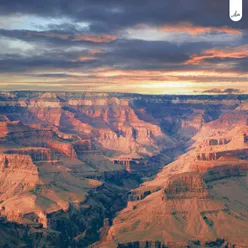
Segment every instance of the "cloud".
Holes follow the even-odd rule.
[[[215,89],[211,89],[209,90],[203,91],[203,93],[218,94],[240,94],[244,91],[239,90],[241,89],[229,88],[225,89],[221,90],[222,89],[213,88]]]
[[[93,35],[91,36],[77,34],[73,37],[73,41],[89,41],[97,43],[107,43],[113,41],[117,39],[117,36],[113,35],[108,35],[104,34],[96,36]]]
[[[229,3],[225,0],[212,1],[206,0],[187,0],[187,2],[180,0],[157,0],[153,1],[147,0],[127,0],[123,1],[109,0],[84,0],[83,3],[79,0],[72,0],[69,2],[66,0],[54,0],[52,5],[48,0],[39,1],[37,0],[22,0],[22,4],[17,0],[2,0],[0,12],[3,15],[14,15],[18,14],[33,15],[45,17],[63,17],[70,18],[73,22],[77,22],[81,21],[89,23],[90,27],[93,32],[101,32],[105,33],[118,30],[140,24],[151,24],[155,26],[173,25],[181,23],[192,23],[192,25],[203,27],[221,27],[226,26],[240,29],[244,29],[248,27],[247,15],[243,16],[242,22],[234,23],[230,20],[228,13],[229,9]],[[247,9],[248,4],[247,1],[243,1],[243,8]]]
[[[19,73],[37,71],[42,71],[56,69],[75,69],[79,68],[84,69],[94,68],[97,67],[97,60],[92,60],[82,61],[74,59],[68,59],[64,56],[53,56],[53,53],[49,54],[37,55],[27,57],[25,56],[19,56],[18,54],[14,54],[6,56],[2,56],[0,59],[0,72],[5,73]],[[74,57],[74,53],[69,56]]]
[[[51,41],[51,40],[55,40],[68,41],[72,43],[75,42],[84,42],[103,43],[107,43],[115,40],[118,38],[114,35],[102,34],[92,34],[84,33],[86,34],[74,33],[69,33],[54,31],[41,31],[19,30],[12,30],[0,29],[0,35],[7,37],[21,39],[21,40],[32,41],[37,41],[38,39],[42,39],[43,41],[47,39]]]
[[[44,73],[42,74],[38,73],[34,74],[30,74],[26,73],[25,75],[24,73],[24,76],[28,76],[40,78],[73,78],[71,77],[75,78],[77,77],[76,75],[72,75],[65,73]]]
[[[124,40],[117,40],[99,47],[90,47],[72,46],[74,47],[60,46],[55,40],[52,46],[43,48],[42,46],[36,45],[31,51],[23,52],[23,55],[7,52],[0,57],[1,62],[0,67],[0,71],[5,72],[19,72],[33,69],[38,70],[44,70],[44,68],[56,69],[57,68],[66,68],[70,69],[82,67],[83,68],[87,65],[92,68],[111,67],[115,69],[137,70],[159,70],[163,69],[170,70],[176,67],[179,69],[185,67],[184,62],[190,59],[189,53],[192,54],[208,47],[206,43],[188,44],[186,43],[179,46],[170,42],[155,41]]]
[[[21,0],[1,0],[0,22],[9,23],[0,29],[1,43],[5,45],[0,51],[0,73],[5,77],[6,81],[12,81],[14,76],[18,82],[18,75],[23,81],[40,80],[66,80],[83,81],[93,85],[101,83],[107,89],[113,85],[126,84],[135,91],[139,82],[144,89],[146,84],[151,88],[151,81],[160,87],[171,85],[190,85],[211,88],[224,82],[227,89],[231,89],[234,82],[236,87],[247,84],[248,52],[247,38],[248,20],[245,14],[241,22],[235,23],[230,20],[228,14],[228,4],[226,0],[211,1],[207,0],[187,0],[187,4],[184,0],[127,0],[123,1],[109,0],[70,0],[54,0],[52,5],[48,0],[41,1],[35,0]],[[248,2],[244,0],[244,9],[248,7]],[[150,30],[142,30],[142,27],[149,27]],[[19,21],[12,22],[13,18]],[[135,85],[134,89],[130,85]]]
[[[192,56],[191,57],[185,64],[197,64],[204,63],[210,59],[235,59],[242,59],[248,57],[248,44],[245,45],[236,47],[231,47],[233,46],[223,48],[215,49],[209,49],[200,54],[196,54]]]
[[[212,27],[210,26],[208,27],[193,25],[190,23],[180,23],[176,25],[166,25],[159,28],[159,30],[166,32],[179,32],[184,33],[184,32],[188,33],[192,35],[201,35],[201,34],[214,32],[221,33],[225,33],[233,35],[242,35],[242,34],[241,30],[236,29],[228,27],[229,26],[217,27]]]

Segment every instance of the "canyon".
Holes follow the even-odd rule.
[[[161,96],[113,93],[41,92],[18,91],[16,92],[0,92],[0,232],[1,236],[0,247],[96,247],[124,248],[129,247],[247,247],[248,211],[248,95],[196,96]]]

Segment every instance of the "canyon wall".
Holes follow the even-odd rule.
[[[1,93],[0,110],[0,213],[3,225],[0,220],[0,230],[4,235],[11,229],[15,230],[17,242],[24,246],[39,247],[46,244],[50,247],[89,247],[95,242],[94,247],[143,247],[199,245],[220,245],[239,244],[247,229],[246,203],[247,155],[247,110],[243,106],[246,99],[229,96],[223,98],[198,96],[146,96],[127,94],[86,93],[15,92]],[[4,239],[1,244],[14,247],[11,241]],[[231,229],[232,225],[241,233]],[[225,187],[230,190],[226,194]]]

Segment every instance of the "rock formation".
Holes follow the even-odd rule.
[[[146,96],[126,94],[89,93],[1,92],[0,97],[0,233],[3,237],[0,241],[0,246],[19,247],[65,247],[161,247],[224,247],[247,246],[248,212],[247,192],[248,144],[247,97],[243,96],[238,99],[235,95],[219,97],[195,96]],[[16,234],[14,240],[7,234],[12,231]]]
[[[192,138],[196,141],[187,152],[172,163],[166,166],[153,180],[141,184],[139,188],[132,191],[129,198],[132,202],[116,216],[107,234],[100,243],[96,243],[94,247],[206,247],[210,246],[219,247],[245,247],[248,243],[246,235],[248,228],[248,194],[247,190],[248,168],[248,162],[246,138],[247,127],[243,121],[244,117],[233,119],[233,114],[225,114],[218,119],[207,124]],[[236,108],[235,115],[242,116]],[[205,138],[208,133],[208,139]]]
[[[11,149],[4,151],[4,153],[9,154],[20,154],[29,155],[33,161],[47,161],[51,160],[51,156],[50,149],[41,147],[29,147],[31,148],[26,147],[25,148],[15,149]]]

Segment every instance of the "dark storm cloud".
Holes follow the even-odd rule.
[[[56,40],[52,41],[57,45],[57,48],[47,50],[42,53],[39,50],[39,55],[27,53],[27,56],[21,56],[17,54],[6,54],[1,57],[0,71],[5,72],[16,72],[25,71],[33,69],[56,68],[66,69],[81,68],[96,68],[109,66],[116,69],[139,70],[161,70],[163,69],[168,70],[173,69],[194,68],[190,65],[184,65],[184,62],[188,60],[192,54],[200,52],[203,49],[209,48],[210,44],[205,42],[193,43],[175,44],[170,42],[162,41],[125,40],[117,40],[105,45],[105,50],[84,49],[70,50],[66,51],[59,47]]]
[[[10,72],[15,73],[19,72],[19,73],[40,69],[38,70],[53,69],[72,69],[81,68],[87,70],[85,69],[93,68],[97,66],[97,61],[95,60],[83,61],[74,61],[61,58],[59,56],[55,57],[51,56],[32,56],[28,57],[20,56],[17,54],[11,54],[13,55],[3,56],[0,59],[0,72],[8,73]]]
[[[84,70],[93,69],[104,67],[112,67],[113,69],[134,70],[163,70],[168,71],[172,70],[176,71],[185,70],[214,70],[213,66],[219,62],[223,63],[235,61],[235,71],[247,71],[247,60],[243,59],[236,59],[227,58],[217,59],[209,59],[209,64],[185,64],[193,55],[212,48],[212,44],[208,42],[200,42],[176,44],[171,42],[161,41],[155,41],[133,40],[124,39],[116,40],[104,45],[104,50],[94,51],[91,46],[86,49],[64,50],[65,43],[69,48],[73,42],[66,39],[64,44],[60,47],[61,43],[57,38],[51,38],[50,42],[52,42],[54,48],[47,49],[44,51],[39,51],[38,55],[33,51],[25,56],[21,56],[18,54],[5,54],[0,57],[0,72],[23,72],[31,70],[58,69],[80,69]],[[230,70],[229,67],[222,72]],[[239,60],[241,61],[241,66],[239,66]],[[16,33],[13,30],[11,34]]]
[[[187,63],[194,58],[201,58],[205,51],[213,48],[212,42],[192,42],[176,43],[165,41],[149,41],[133,39],[119,39],[108,41],[106,37],[102,39],[93,41],[79,40],[74,40],[77,34],[71,33],[50,31],[46,32],[19,30],[1,30],[0,32],[4,36],[31,42],[39,44],[39,42],[45,42],[49,43],[45,50],[38,49],[38,55],[33,51],[24,52],[27,56],[21,56],[18,54],[11,54],[10,50],[0,58],[0,72],[19,72],[31,70],[58,69],[91,69],[105,67],[111,67],[115,69],[134,70],[163,70],[168,71],[173,70],[177,71],[182,70],[212,70],[214,65],[220,63],[226,63],[235,61],[234,67],[236,71],[247,71],[247,61],[244,59],[225,57],[218,58],[218,56],[222,56],[221,49],[224,43],[219,43],[219,49],[215,48],[218,52],[216,58],[208,59],[209,55],[203,55],[208,64],[201,63],[197,65],[193,63]],[[89,36],[97,39],[100,36]],[[232,53],[237,57],[235,49]],[[89,37],[81,34],[79,37]],[[73,46],[79,49],[69,49]],[[226,71],[231,69],[227,67]],[[80,47],[83,43],[83,48]]]
[[[124,39],[116,41],[111,44],[111,49],[107,49],[106,53],[99,54],[97,57],[103,61],[104,61],[104,65],[111,66],[117,69],[138,70],[167,70],[189,68],[194,68],[190,65],[186,66],[185,67],[184,62],[188,60],[192,54],[197,53],[212,46],[210,43],[202,42],[190,43],[176,44],[171,42],[163,41],[155,41],[133,40],[127,40]]]
[[[123,28],[133,26],[137,24],[149,24],[159,26],[181,22],[189,22],[195,25],[202,26],[230,26],[236,28],[247,28],[248,23],[247,14],[245,13],[241,22],[235,23],[229,19],[229,4],[227,0],[210,1],[208,0],[156,0],[127,0],[123,1],[109,0],[73,0],[69,1],[65,0],[53,0],[52,2],[47,0],[42,1],[34,0],[21,0],[21,4],[19,0],[1,0],[0,14],[4,15],[20,13],[23,14],[29,14],[48,17],[68,17],[76,21],[84,21],[89,23],[92,31],[97,32],[109,32]],[[246,10],[248,6],[248,1],[242,1]]]
[[[190,51],[187,51],[183,48],[169,42],[146,41],[138,40],[121,40],[114,43],[111,50],[105,54],[100,54],[99,56],[106,59],[106,62],[113,64],[119,63],[126,64],[124,63],[130,64],[132,61],[136,63],[137,67],[149,61],[151,64],[158,63],[180,63],[188,59],[189,57],[187,53],[190,53]]]

